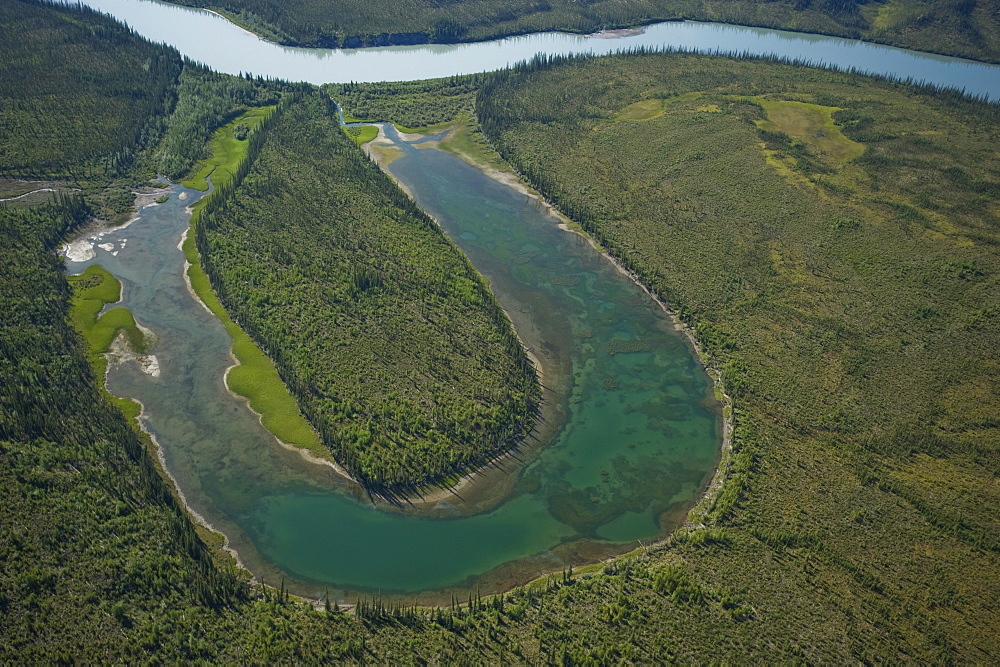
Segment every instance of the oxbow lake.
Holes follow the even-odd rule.
[[[242,400],[229,394],[222,379],[231,362],[229,335],[187,289],[179,242],[189,223],[187,207],[203,194],[172,184],[168,201],[145,209],[132,225],[89,241],[96,256],[66,265],[72,273],[98,262],[123,281],[123,301],[140,324],[156,332],[159,375],[150,377],[134,362],[113,366],[107,378],[110,391],[143,402],[142,423],[160,445],[164,462],[194,513],[227,536],[229,545],[256,576],[304,595],[352,600],[357,593],[405,594],[408,600],[439,602],[469,589],[498,590],[564,567],[617,554],[676,526],[714,472],[722,436],[720,413],[710,381],[687,342],[658,305],[583,238],[560,228],[558,220],[534,200],[444,152],[407,143],[390,127],[387,132],[403,153],[389,168],[424,210],[434,216],[490,282],[495,294],[545,371],[546,411],[537,442],[526,445],[522,459],[486,471],[478,483],[412,514],[376,506],[331,470],[279,445]],[[1000,67],[834,38],[703,23],[668,23],[651,26],[640,34],[611,40],[549,32],[476,44],[410,46],[338,51],[286,48],[263,41],[209,12],[149,1],[87,0],[86,4],[121,19],[148,38],[174,45],[185,55],[224,73],[245,73],[314,83],[422,79],[497,69],[540,53],[604,53],[641,46],[774,54],[963,88],[974,94],[1000,98]]]

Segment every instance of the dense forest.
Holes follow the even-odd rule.
[[[279,3],[268,0],[176,0],[180,4],[213,9],[270,40],[292,45],[350,48],[431,42],[448,43],[483,40],[510,35],[552,30],[588,33],[670,20],[702,20],[836,35],[995,62],[1000,58],[1000,6],[996,0],[650,0],[452,0],[448,2],[412,0],[390,3],[375,3],[356,0],[289,0]]]
[[[338,127],[336,109],[327,96],[315,93],[281,107],[249,158],[237,187],[211,201],[200,214],[197,239],[203,264],[227,310],[272,358],[308,418],[338,459],[364,484],[375,487],[410,485],[434,479],[501,453],[521,440],[533,424],[540,394],[534,370],[486,284],[439,228],[387,179]]]
[[[477,99],[488,133],[502,150],[687,317],[725,368],[737,409],[737,454],[709,525],[687,527],[663,542],[603,565],[559,575],[490,599],[471,596],[439,610],[414,609],[376,599],[359,601],[351,615],[332,605],[298,605],[281,591],[248,584],[207,550],[162,480],[139,435],[105,402],[68,314],[72,294],[53,248],[94,211],[92,190],[26,211],[1,207],[0,287],[0,499],[0,660],[7,662],[464,662],[557,664],[684,661],[909,662],[997,662],[997,577],[997,224],[996,107],[858,77],[710,57],[646,56],[574,61],[499,75]],[[0,0],[0,80],[20,38],[36,43],[39,54],[93,39],[87,25],[117,41],[116,56],[126,59],[151,47],[109,20],[80,10]],[[129,143],[135,136],[110,117],[124,88],[52,71],[64,79],[63,98],[98,95],[86,121],[68,123],[80,159],[46,175],[64,179],[106,165],[121,146],[133,146],[131,173],[107,182],[126,192],[157,151]],[[664,211],[645,227],[635,212],[660,204]],[[225,76],[201,96],[245,85]],[[623,204],[606,219],[594,213],[605,199]],[[167,128],[171,107],[141,121]],[[34,65],[51,71],[73,64],[39,57]],[[297,111],[306,120],[324,106],[315,99]],[[0,97],[0,127],[10,127],[7,98]],[[594,160],[598,169],[571,169],[582,159]],[[359,196],[396,195],[358,189]]]
[[[0,177],[41,178],[69,176],[76,180],[123,175],[140,149],[150,146],[161,133],[165,115],[172,105],[175,83],[182,67],[182,60],[173,48],[136,41],[133,35],[109,22],[63,21],[34,4],[5,3],[0,6],[0,23],[3,27],[4,57],[0,82],[0,96],[4,101],[4,122],[0,129]],[[64,95],[69,88],[81,89],[78,95]],[[47,67],[41,67],[39,61],[43,53]],[[57,39],[49,33],[58,30]]]

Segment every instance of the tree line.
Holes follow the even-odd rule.
[[[248,156],[232,181],[214,192],[198,216],[196,238],[204,267],[227,311],[270,356],[310,422],[341,463],[371,489],[385,490],[425,483],[484,462],[516,445],[534,425],[540,393],[534,368],[485,283],[442,231],[385,177],[338,128],[335,107],[326,95],[305,94],[286,98],[261,129],[249,137]]]

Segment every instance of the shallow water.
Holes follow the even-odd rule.
[[[539,53],[556,54],[583,53],[606,54],[624,49],[673,47],[708,52],[770,54],[847,68],[946,85],[1000,99],[1000,66],[876,45],[855,40],[774,30],[700,22],[669,22],[648,26],[642,34],[612,39],[548,32],[468,44],[404,46],[338,50],[289,48],[269,43],[210,12],[148,0],[86,0],[82,3],[118,18],[152,41],[169,43],[185,55],[223,73],[246,73],[309,83],[419,80],[500,69]]]
[[[675,516],[695,498],[715,466],[720,432],[709,379],[660,307],[578,235],[558,229],[558,221],[532,200],[445,152],[409,147],[392,169],[485,274],[545,370],[547,422],[540,431],[558,434],[520,473],[487,472],[510,497],[486,513],[462,516],[478,506],[455,497],[436,504],[433,518],[379,510],[331,471],[279,446],[241,400],[228,394],[223,382],[231,343],[221,324],[196,301],[185,285],[179,240],[190,219],[183,209],[201,194],[175,185],[167,203],[147,208],[133,225],[100,238],[92,260],[66,263],[73,273],[96,261],[123,280],[123,303],[156,335],[161,374],[153,379],[132,362],[112,367],[107,380],[112,393],[138,398],[144,405],[143,423],[162,448],[165,462],[193,510],[224,533],[250,571],[272,582],[284,576],[293,591],[320,596],[328,586],[340,597],[359,590],[404,593],[468,586],[504,587],[565,565],[605,556],[661,534],[660,517]],[[473,499],[478,494],[475,485],[459,492]],[[497,498],[476,501],[495,506]]]
[[[658,535],[679,519],[714,468],[721,433],[708,379],[685,342],[654,302],[579,236],[564,231],[537,203],[440,150],[406,146],[390,170],[465,251],[486,278],[545,372],[546,406],[541,443],[528,443],[522,455],[532,461],[514,475],[493,468],[484,477],[492,483],[462,488],[461,496],[437,503],[431,518],[378,510],[333,472],[279,446],[240,399],[228,395],[223,382],[231,343],[221,324],[192,297],[183,280],[183,257],[177,246],[189,220],[184,208],[201,194],[175,186],[167,203],[149,208],[129,228],[105,235],[91,260],[67,263],[73,273],[98,262],[124,281],[123,299],[140,324],[155,331],[161,374],[153,379],[132,362],[111,368],[107,381],[113,393],[137,397],[144,405],[143,423],[162,447],[165,462],[193,510],[224,533],[250,571],[274,584],[282,576],[292,591],[319,597],[330,587],[333,598],[376,590],[428,601],[447,599],[417,592],[482,585],[484,591],[506,587],[571,562],[601,558]],[[259,40],[210,15],[160,3],[90,0],[88,4],[123,18],[147,37],[175,44],[184,53],[222,71],[253,73],[315,82],[420,78],[491,69],[529,56],[541,49],[556,53],[666,44],[695,48],[774,52],[965,87],[976,93],[1000,97],[1000,68],[829,38],[707,24],[662,24],[633,39],[603,40],[548,34],[475,45],[406,47],[339,53],[282,49]],[[507,500],[487,512],[465,517],[473,509],[496,505],[497,494],[509,492]]]

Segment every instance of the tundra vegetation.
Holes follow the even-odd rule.
[[[997,474],[1000,469],[1000,276],[1000,160],[996,151],[1000,106],[961,98],[958,94],[776,63],[674,54],[637,55],[596,59],[545,59],[496,75],[481,89],[475,104],[484,135],[508,162],[675,310],[721,370],[736,411],[730,478],[710,509],[709,520],[778,550],[784,576],[832,592],[838,569],[852,578],[858,588],[833,596],[845,617],[881,619],[887,632],[847,633],[856,656],[862,658],[876,636],[891,644],[908,636],[951,637],[956,649],[986,648],[999,619],[987,610],[1000,591],[987,574],[998,566]],[[949,589],[948,613],[930,590]]]
[[[177,0],[178,4],[210,8],[270,40],[290,45],[351,48],[432,42],[447,43],[483,40],[525,33],[556,30],[584,33],[635,26],[668,20],[700,20],[836,35],[995,62],[1000,58],[1000,27],[997,20],[998,0],[756,0],[592,0],[584,3],[573,0],[402,0],[394,3],[341,0],[334,4],[323,0],[287,0],[279,4],[268,0]]]
[[[478,94],[484,130],[500,151],[683,314],[724,368],[736,408],[736,437],[728,482],[701,522],[634,554],[485,599],[473,595],[440,609],[415,609],[377,599],[360,600],[350,615],[333,604],[299,605],[282,591],[249,584],[210,551],[178,505],[138,433],[102,395],[83,340],[69,322],[72,294],[54,250],[59,241],[103,207],[96,187],[31,208],[0,207],[0,266],[0,500],[0,655],[5,662],[181,661],[591,663],[725,660],[988,662],[997,661],[997,396],[997,108],[944,93],[772,63],[660,55],[545,63],[499,75]],[[133,145],[128,174],[115,176],[113,156],[135,136],[118,118],[115,105],[141,91],[75,76],[61,49],[85,54],[104,38],[117,45],[97,78],[148,52],[149,45],[96,13],[17,0],[0,0],[0,81],[24,38],[47,56],[17,70],[25,87],[0,96],[0,145],[9,146],[15,96],[31,96],[31,83],[60,76],[60,101],[31,103],[65,123],[66,144],[80,149],[53,167],[41,142],[21,143],[41,157],[18,162],[32,177],[106,183],[122,192],[147,175],[157,147]],[[310,122],[325,122],[322,101],[306,96],[287,110]],[[234,77],[209,77],[201,95],[246,85]],[[182,98],[143,120],[167,127]],[[357,197],[397,197],[385,180],[376,190],[356,188]],[[96,96],[82,119],[63,107],[86,96]],[[245,111],[230,107],[209,124],[219,125]]]

